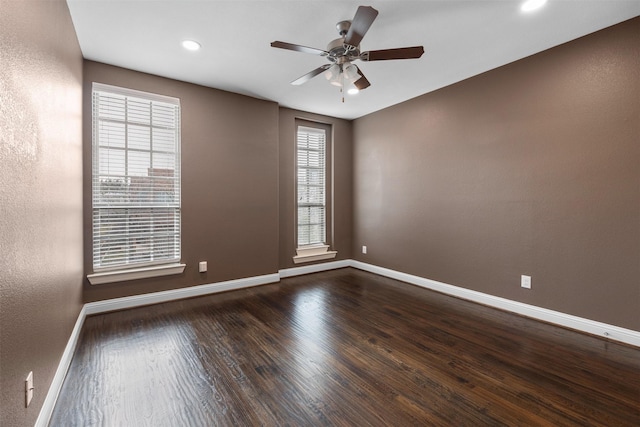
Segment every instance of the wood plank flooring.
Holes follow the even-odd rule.
[[[610,342],[450,297],[350,268],[285,279],[277,284],[88,317],[51,421],[52,426],[515,426],[640,426],[640,349]]]

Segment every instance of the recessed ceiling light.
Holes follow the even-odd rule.
[[[359,89],[358,89],[354,87],[355,88],[351,88],[347,90],[348,94],[353,95],[357,94],[358,92],[359,94]]]
[[[540,8],[545,4],[546,4],[547,0],[527,0],[522,4],[521,9],[524,12],[530,12]]]
[[[186,49],[192,51],[196,51],[200,49],[201,47],[200,43],[197,42],[192,40],[185,40],[182,42],[182,46]]]

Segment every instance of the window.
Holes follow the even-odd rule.
[[[295,263],[335,257],[335,252],[328,252],[328,203],[327,166],[328,150],[326,126],[309,126],[297,125],[296,161],[297,225],[297,256],[293,258]]]
[[[92,214],[93,224],[93,264],[94,272],[137,269],[148,267],[149,271],[159,272],[158,265],[178,265],[181,256],[180,241],[180,215],[181,211],[180,180],[180,104],[178,99],[94,83],[93,88]],[[140,276],[145,277],[174,273],[179,271],[164,272]],[[132,278],[127,276],[104,281],[128,280]]]
[[[318,244],[324,244],[326,239],[326,136],[324,130],[299,126],[297,134],[297,217],[298,230],[297,234],[298,246]]]

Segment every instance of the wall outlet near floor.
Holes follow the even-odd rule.
[[[523,275],[521,275],[521,286],[522,288],[531,289],[531,276]]]
[[[364,246],[363,244],[362,248],[362,252],[363,254],[367,254],[367,246]]]
[[[29,407],[30,404],[33,397],[34,386],[33,385],[33,372],[31,371],[28,375],[25,381],[25,407]]]
[[[199,271],[200,273],[207,272],[207,261],[203,261],[199,262]]]

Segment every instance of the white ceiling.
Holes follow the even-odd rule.
[[[179,0],[67,0],[83,55],[87,59],[273,101],[287,107],[348,119],[354,119],[522,58],[636,16],[640,15],[640,0],[551,0],[540,10],[527,14],[520,11],[521,0],[326,1],[314,0],[201,0],[197,1]],[[339,37],[335,26],[338,21],[351,19],[359,5],[371,5],[380,12],[361,44],[361,51],[421,45],[426,49],[421,59],[372,62],[356,62],[373,86],[342,101],[339,89],[329,84],[321,74],[300,87],[288,83],[327,62],[323,57],[269,47],[276,40],[325,49],[328,42]],[[185,51],[180,44],[183,39],[195,39],[204,46],[197,52]]]

